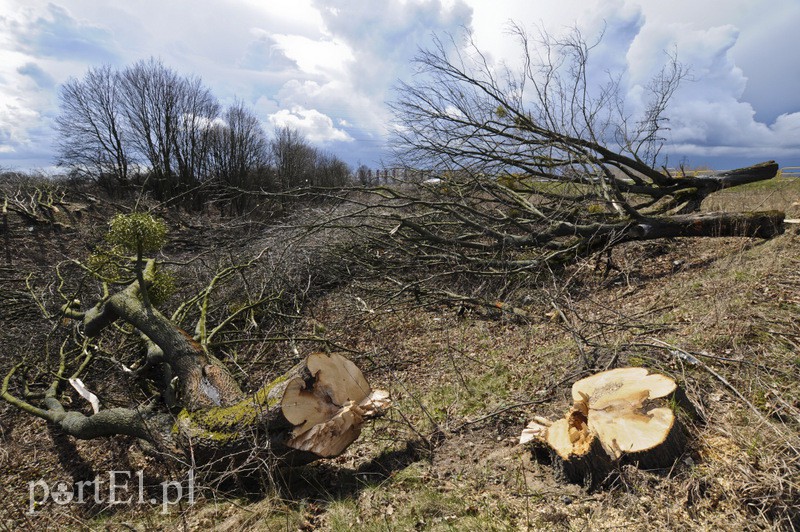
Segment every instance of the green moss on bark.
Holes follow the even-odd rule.
[[[287,374],[277,378],[253,394],[233,405],[225,407],[217,407],[195,411],[184,409],[177,416],[172,432],[194,440],[200,439],[212,441],[219,444],[231,443],[239,438],[245,433],[259,425],[264,424],[274,428],[282,428],[291,426],[282,416],[280,404],[286,384],[293,375]]]

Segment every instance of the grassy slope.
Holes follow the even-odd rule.
[[[391,390],[397,405],[388,417],[369,427],[347,453],[334,461],[299,468],[273,495],[256,500],[209,499],[168,516],[138,508],[71,521],[75,527],[116,528],[125,522],[138,529],[181,526],[226,530],[407,530],[628,529],[746,530],[788,526],[787,515],[800,520],[800,468],[797,451],[800,421],[776,416],[777,398],[800,408],[800,328],[797,317],[800,306],[800,237],[795,227],[770,242],[713,239],[626,246],[615,251],[614,262],[621,270],[604,277],[590,262],[576,267],[569,287],[551,291],[550,295],[565,311],[569,324],[554,319],[538,294],[532,294],[526,320],[489,316],[477,309],[400,307],[366,313],[357,296],[375,306],[362,286],[343,286],[318,302],[306,327],[362,354],[358,358],[373,383]],[[579,332],[590,344],[582,347],[600,366],[639,364],[675,376],[701,408],[707,422],[694,428],[693,444],[681,462],[670,473],[623,470],[619,481],[611,490],[587,493],[579,487],[557,483],[548,467],[531,460],[530,453],[515,444],[520,431],[532,414],[559,416],[568,405],[569,385],[582,374],[581,354],[568,328]],[[726,191],[709,200],[708,209],[784,209],[791,218],[800,217],[800,181],[784,180]],[[755,412],[705,368],[689,365],[657,346],[659,340],[705,356],[700,358],[759,410]],[[40,473],[23,470],[26,466],[0,462],[19,478]],[[52,442],[36,444],[42,453],[52,448]]]

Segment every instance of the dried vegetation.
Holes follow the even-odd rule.
[[[328,212],[323,205],[298,207],[294,218],[278,225],[200,215],[161,212],[169,227],[167,255],[181,284],[166,305],[173,311],[224,267],[245,262],[266,247],[270,250],[257,263],[226,278],[210,301],[209,324],[244,308],[210,343],[248,389],[290,367],[298,357],[320,349],[347,352],[375,386],[390,390],[395,406],[385,419],[366,429],[347,453],[331,461],[280,471],[270,478],[239,474],[201,484],[197,503],[162,514],[153,506],[48,506],[35,516],[27,516],[27,481],[40,478],[79,480],[107,470],[144,470],[148,487],[178,474],[148,457],[129,438],[112,438],[102,448],[68,438],[2,404],[0,408],[0,466],[5,504],[0,512],[0,525],[25,529],[50,525],[80,529],[145,529],[177,527],[229,530],[496,530],[625,529],[750,530],[800,528],[800,260],[800,236],[794,226],[773,239],[702,239],[627,243],[612,250],[609,266],[593,257],[545,275],[484,280],[472,289],[482,298],[469,300],[409,292],[394,298],[391,280],[376,278],[341,260],[349,238],[333,229],[309,233],[300,219]],[[646,471],[620,465],[604,488],[592,491],[558,481],[551,469],[517,444],[519,433],[534,413],[557,418],[569,407],[571,384],[596,370],[636,365],[674,378],[697,407],[699,418],[688,422],[689,450],[670,468]],[[128,207],[73,188],[70,201],[91,197],[79,222],[63,228],[30,225],[20,217],[10,218],[11,257],[0,270],[1,373],[19,359],[42,362],[56,355],[70,328],[43,319],[41,309],[52,310],[61,293],[92,289],[64,274],[77,268],[64,260],[87,256],[112,214]],[[788,218],[799,218],[800,183],[786,179],[721,192],[713,197],[713,210],[784,209]],[[100,357],[91,384],[109,405],[142,399],[147,391],[116,386],[122,381],[116,364]],[[121,331],[102,348],[127,353],[132,364],[138,349]],[[178,317],[188,323],[196,319],[198,310],[189,304]]]

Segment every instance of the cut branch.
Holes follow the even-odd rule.
[[[253,456],[282,458],[291,463],[305,463],[321,457],[332,457],[342,453],[359,436],[363,422],[381,415],[390,404],[388,393],[371,388],[359,369],[350,361],[340,355],[312,354],[293,368],[254,393],[246,395],[222,363],[156,309],[143,303],[140,280],[135,280],[122,290],[101,300],[97,305],[82,313],[75,299],[62,308],[63,316],[80,321],[87,336],[96,337],[116,321],[121,320],[133,325],[144,339],[147,353],[143,368],[160,366],[159,378],[151,377],[160,388],[163,401],[153,401],[146,407],[101,409],[97,399],[75,374],[67,380],[67,354],[63,347],[56,377],[43,396],[41,408],[11,394],[11,384],[20,365],[15,366],[3,380],[0,397],[12,405],[59,427],[68,434],[82,440],[121,434],[137,437],[168,451],[180,453],[200,464],[224,459],[223,464]],[[61,399],[61,388],[67,381],[84,397],[91,402],[94,413],[90,415],[65,409]],[[151,260],[145,263],[141,276],[145,283],[152,282],[156,264]],[[143,378],[146,372],[127,372]],[[171,389],[177,378],[177,395]]]

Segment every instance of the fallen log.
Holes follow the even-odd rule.
[[[146,304],[142,287],[151,284],[156,274],[155,261],[148,260],[141,274],[143,284],[136,280],[113,295],[108,295],[85,311],[80,311],[80,302],[76,300],[62,306],[62,316],[78,321],[88,339],[99,336],[115,322],[122,321],[133,326],[144,341],[147,353],[141,367],[135,371],[123,366],[130,375],[150,380],[161,396],[147,406],[103,409],[94,393],[89,390],[91,379],[82,380],[64,375],[67,363],[63,349],[58,376],[45,393],[40,407],[15,396],[9,390],[17,366],[6,375],[0,388],[0,398],[26,412],[46,420],[77,439],[91,439],[115,435],[129,435],[140,439],[162,456],[166,453],[181,456],[190,463],[224,469],[250,462],[258,466],[268,459],[279,459],[282,463],[299,464],[339,455],[358,437],[364,422],[381,415],[390,404],[387,392],[372,389],[356,365],[341,355],[311,354],[287,372],[250,394],[245,393],[222,362],[153,306]],[[91,414],[65,408],[60,387],[67,380],[82,397],[93,401]]]
[[[684,432],[672,409],[667,404],[668,398],[675,397],[677,386],[673,379],[659,374],[648,374],[648,369],[636,367],[610,370],[577,381],[572,388],[573,406],[564,418],[553,422],[537,416],[522,432],[520,443],[531,445],[535,452],[545,450],[559,477],[567,481],[594,488],[604,483],[619,464],[628,463],[646,469],[670,467],[681,454],[685,443]]]
[[[746,212],[738,213],[716,212],[658,217],[642,217],[625,232],[624,240],[650,240],[660,238],[689,237],[756,237],[768,239],[783,233],[784,229],[785,214],[779,211],[765,211],[761,212]]]
[[[388,392],[381,390],[373,390],[353,362],[338,354],[313,353],[286,373],[234,405],[191,411],[184,409],[178,415],[171,431],[178,446],[207,462],[242,452],[249,453],[255,448],[293,464],[305,463],[318,459],[338,456],[359,436],[364,422],[383,414],[390,404]]]
[[[713,212],[656,216],[641,216],[634,220],[620,222],[577,225],[566,223],[557,223],[548,231],[509,242],[508,246],[521,247],[537,242],[544,243],[558,238],[578,236],[587,240],[586,251],[604,250],[610,246],[632,241],[644,241],[664,238],[693,237],[756,237],[768,239],[784,233],[785,229],[785,213],[780,211],[764,211],[735,213],[721,212]]]

